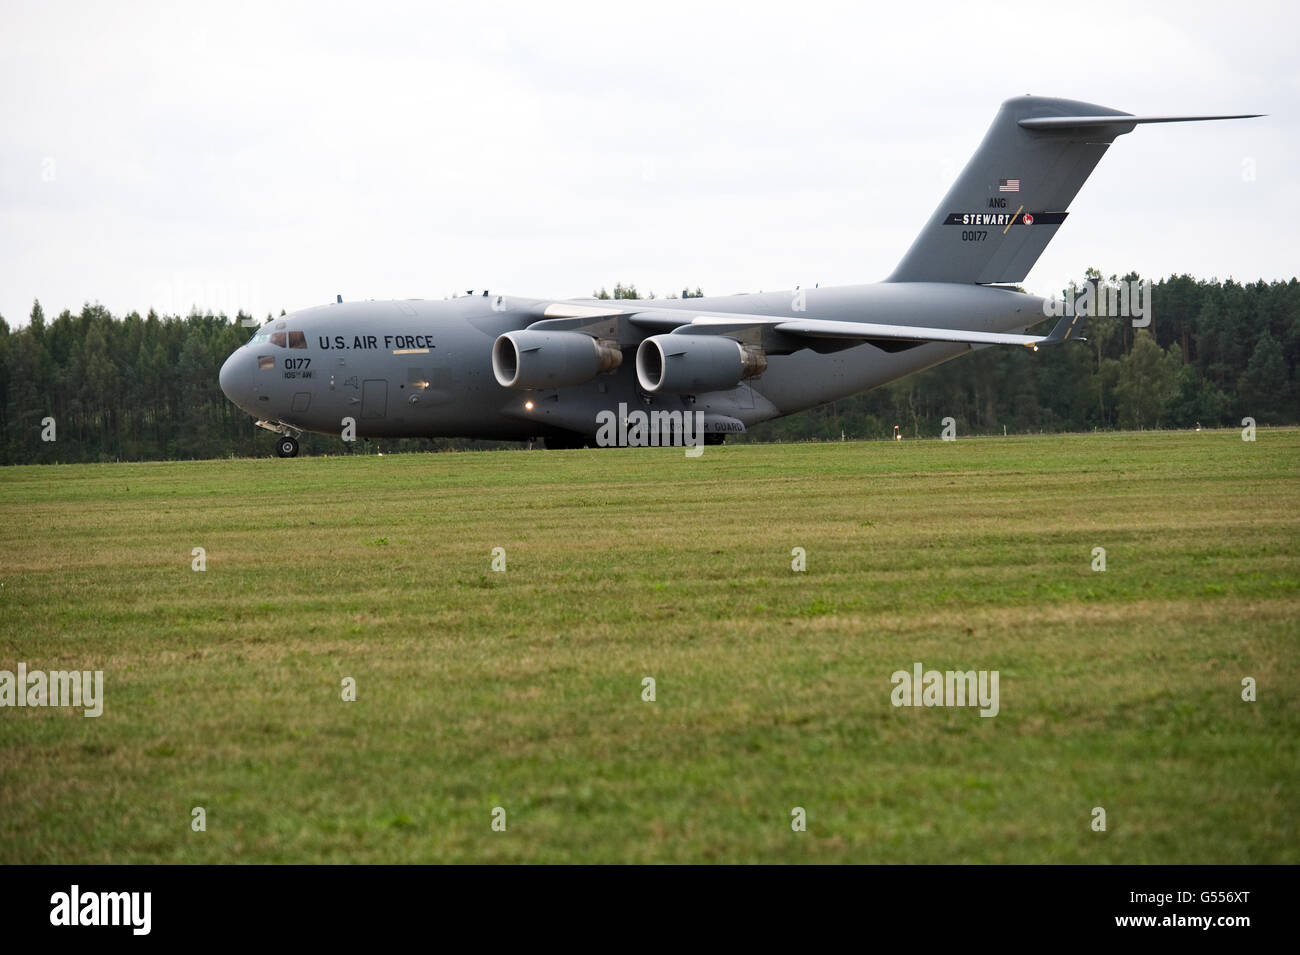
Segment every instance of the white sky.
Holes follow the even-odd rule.
[[[0,1],[0,315],[19,326],[38,297],[49,316],[98,300],[115,313],[249,310],[258,317],[343,298],[439,297],[470,288],[566,298],[626,280],[662,296],[690,284],[711,294],[878,281],[892,269],[976,146],[1002,100],[1025,92],[1081,99],[1136,113],[1268,112],[1267,119],[1141,128],[1117,141],[1071,207],[1072,214],[1026,281],[1032,292],[1053,293],[1085,268],[1254,280],[1295,276],[1300,185],[1300,58],[1295,51],[1300,15],[1290,3],[903,3],[872,10],[860,3],[469,4],[442,10],[420,4],[33,2]]]

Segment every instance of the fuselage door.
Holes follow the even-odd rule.
[[[363,382],[361,417],[365,419],[377,419],[384,418],[386,414],[388,380],[378,379],[368,379]]]

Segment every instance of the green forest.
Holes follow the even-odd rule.
[[[1300,423],[1300,281],[1244,284],[1178,275],[1152,283],[1150,328],[1134,330],[1129,319],[1106,315],[1088,319],[1085,344],[1030,351],[1022,348],[987,348],[870,392],[759,426],[732,441],[789,441],[887,438],[897,426],[904,437],[937,437],[945,417],[955,418],[959,434],[1237,426],[1248,416],[1262,426]],[[217,382],[223,360],[250,336],[246,315],[114,316],[98,304],[48,320],[37,301],[26,325],[13,329],[0,317],[0,464],[207,458],[272,454],[273,437],[225,399]],[[383,451],[438,450],[510,446],[462,439],[383,441]],[[349,444],[328,436],[304,435],[302,453],[368,453],[374,442]],[[635,287],[619,284],[613,298],[636,298]],[[56,440],[41,439],[49,418],[54,419]],[[1088,269],[1083,280],[1099,280],[1100,273]]]

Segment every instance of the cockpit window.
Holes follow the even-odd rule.
[[[307,349],[308,346],[304,331],[277,331],[273,332],[263,329],[255,333],[245,345],[249,346],[267,344],[278,347],[286,347],[294,349]]]
[[[270,355],[260,355],[258,358],[258,366],[260,371],[274,370],[276,366],[276,361],[274,356]]]

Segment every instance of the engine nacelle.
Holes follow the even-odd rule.
[[[721,335],[662,334],[647,338],[639,346],[636,357],[637,378],[642,389],[649,393],[701,393],[734,388],[741,380],[761,374],[767,367],[766,357],[760,348],[745,345]]]
[[[619,367],[622,361],[622,352],[614,342],[600,340],[580,332],[523,329],[504,333],[494,343],[492,357],[494,376],[500,385],[507,388],[529,390],[545,390],[578,385],[590,380],[600,373],[611,371]]]

